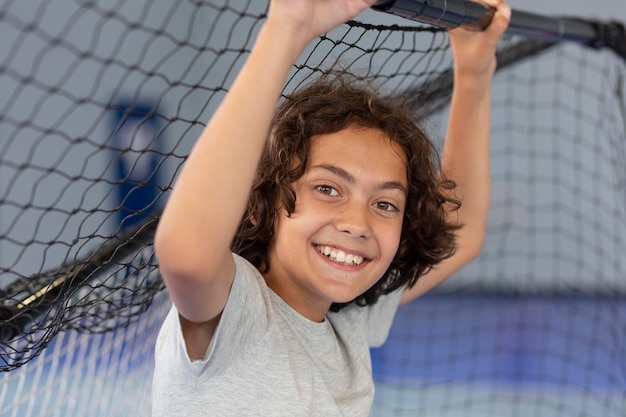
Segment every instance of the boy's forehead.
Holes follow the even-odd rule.
[[[405,163],[408,158],[402,146],[383,131],[379,129],[354,126],[350,126],[339,131],[318,135],[314,135],[309,142],[309,156],[315,155],[319,157],[324,156],[333,156],[333,151],[342,152],[346,150],[355,149],[355,146],[367,148],[373,152],[379,152],[385,154],[390,152]]]
[[[308,168],[317,165],[327,165],[346,166],[355,171],[365,174],[369,172],[373,172],[393,178],[406,184],[407,170],[407,157],[401,146],[382,131],[377,129],[356,127],[352,126],[337,132],[315,136],[311,138],[309,147]]]

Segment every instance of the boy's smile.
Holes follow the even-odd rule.
[[[329,246],[319,246],[318,244],[317,248],[320,253],[330,258],[332,261],[348,265],[358,265],[362,264],[364,260],[363,256],[356,254],[349,253],[347,254],[340,249]]]
[[[312,320],[321,322],[333,302],[349,302],[375,284],[387,270],[398,249],[407,194],[406,157],[400,147],[384,135],[380,130],[351,126],[341,131],[311,138],[308,163],[304,175],[293,184],[297,199],[294,212],[288,218],[284,212],[277,221],[275,237],[269,254],[270,270],[264,275],[268,285],[299,313]]]

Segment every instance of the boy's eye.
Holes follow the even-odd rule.
[[[375,202],[375,207],[384,211],[398,211],[397,207],[391,203],[387,202],[377,202],[376,204]]]
[[[320,185],[315,187],[317,191],[330,196],[338,196],[339,194],[337,190],[333,187],[328,185]]]

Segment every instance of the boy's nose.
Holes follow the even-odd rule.
[[[342,232],[358,238],[363,237],[365,238],[370,236],[371,232],[370,213],[369,207],[365,204],[354,203],[345,204],[341,207],[336,224],[337,229]]]

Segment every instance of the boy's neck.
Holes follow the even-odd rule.
[[[271,289],[295,311],[302,316],[311,321],[320,323],[324,321],[326,315],[329,310],[332,303],[326,300],[312,300],[306,297],[298,287],[294,285],[285,285],[284,281],[276,278],[269,270],[263,276],[266,282],[267,286]]]

